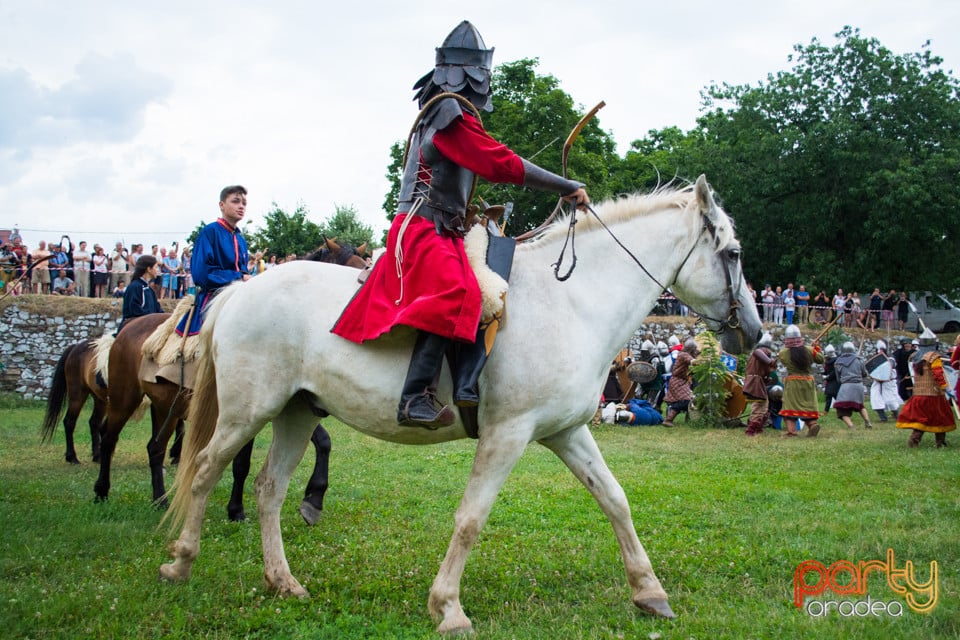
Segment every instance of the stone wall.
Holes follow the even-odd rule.
[[[68,346],[87,339],[100,337],[106,332],[115,330],[120,314],[120,308],[70,317],[22,309],[18,304],[12,304],[4,309],[0,318],[0,335],[2,339],[0,346],[0,390],[16,393],[27,399],[46,398],[57,362]]]
[[[118,300],[57,299],[50,296],[24,296],[19,300],[11,302],[9,298],[0,312],[0,391],[14,392],[27,399],[47,397],[51,379],[58,360],[69,345],[114,331],[120,317],[121,308]],[[627,345],[634,354],[638,354],[644,337],[648,332],[653,334],[655,341],[667,342],[670,335],[676,335],[681,342],[704,329],[691,319],[671,317],[651,316],[636,332]],[[775,352],[782,347],[782,334],[785,326],[767,327],[773,335]],[[860,354],[866,359],[875,352],[875,340],[869,339]],[[175,301],[163,300],[162,304],[167,312],[172,311]],[[891,338],[891,351],[899,345],[899,334]]]

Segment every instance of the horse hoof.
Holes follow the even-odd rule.
[[[299,511],[305,522],[309,526],[315,525],[318,521],[321,515],[322,511],[307,501],[305,500],[300,503]]]
[[[179,457],[170,457],[169,460],[171,466],[175,466],[179,465],[179,461],[180,461]]]
[[[244,522],[246,519],[245,511],[241,510],[237,512],[235,512],[228,510],[228,519],[233,522]]]
[[[436,632],[446,637],[456,637],[472,635],[474,632],[471,621],[465,616],[455,621],[446,621],[438,626]]]
[[[174,566],[174,563],[167,563],[160,566],[158,578],[161,582],[176,583],[181,583],[186,582],[188,578],[183,576],[178,573]]]
[[[94,502],[96,504],[98,504],[106,502],[108,498],[108,496],[104,495],[95,495]]]
[[[650,598],[638,600],[635,603],[640,609],[655,616],[672,619],[676,617],[670,606],[665,598]]]

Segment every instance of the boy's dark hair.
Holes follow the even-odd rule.
[[[228,187],[223,188],[220,194],[220,202],[225,202],[227,198],[231,195],[238,193],[242,195],[247,195],[247,191],[244,186],[238,185],[226,186]]]

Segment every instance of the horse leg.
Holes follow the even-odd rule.
[[[184,432],[184,421],[179,419],[176,426],[174,442],[169,453],[169,458],[171,465],[175,465],[179,464],[180,455],[181,455]]]
[[[172,546],[173,562],[161,565],[159,572],[161,579],[178,582],[189,579],[193,564],[199,552],[199,540],[208,499],[229,462],[234,459],[242,447],[252,440],[251,434],[255,434],[257,430],[246,429],[239,421],[228,424],[223,421],[221,416],[211,439],[207,446],[197,454],[195,463],[196,471],[190,487],[182,486],[177,491],[190,491],[191,495],[182,530],[179,537]]]
[[[91,445],[92,461],[96,463],[100,462],[101,446],[101,440],[103,432],[105,428],[106,414],[106,403],[102,400],[94,396],[94,408],[89,423],[91,438]]]
[[[95,494],[95,502],[105,501],[108,497],[110,485],[111,464],[120,433],[129,419],[137,409],[143,397],[139,384],[129,385],[122,389],[120,384],[111,385],[111,395],[107,407],[106,425],[103,431],[100,443],[100,471],[94,486]]]
[[[472,623],[462,609],[459,596],[460,583],[467,557],[489,515],[492,506],[500,489],[527,445],[526,439],[515,438],[501,438],[496,441],[481,436],[476,452],[470,477],[455,516],[455,528],[444,559],[431,587],[428,602],[429,611],[435,620],[439,621],[437,633],[472,633]]]
[[[168,406],[160,406],[156,403],[152,403],[150,408],[152,427],[151,437],[147,444],[147,451],[150,469],[154,505],[160,509],[166,509],[168,505],[164,480],[164,468],[163,464],[167,445],[171,432],[166,426],[167,420],[173,419],[170,415]]]
[[[309,594],[291,573],[284,551],[280,521],[280,511],[285,498],[291,477],[304,454],[311,432],[311,426],[315,418],[306,403],[294,398],[273,421],[273,439],[267,459],[255,482],[255,489],[261,526],[261,535],[264,559],[264,574],[268,587],[280,594],[304,597]]]
[[[85,395],[81,398],[75,398],[72,393],[68,403],[68,407],[63,420],[66,444],[65,455],[65,462],[72,464],[80,464],[75,448],[74,435],[77,421],[86,399]]]
[[[318,520],[323,508],[323,500],[328,487],[329,458],[332,446],[331,437],[322,425],[318,422],[311,437],[311,441],[315,448],[315,462],[313,471],[308,481],[303,500],[300,505],[299,512],[307,524],[313,526]]]
[[[245,483],[250,471],[254,440],[250,439],[234,458],[232,463],[233,483],[230,499],[228,503],[228,520],[236,522],[243,522],[246,518],[243,503],[243,495]]]
[[[567,466],[591,493],[612,525],[620,547],[634,604],[641,609],[654,615],[670,618],[676,617],[667,601],[667,595],[655,574],[650,561],[637,536],[631,516],[629,504],[622,488],[608,468],[592,435],[586,426],[579,426],[560,432],[539,442],[560,457]]]

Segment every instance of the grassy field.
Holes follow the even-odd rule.
[[[936,450],[929,434],[918,451],[906,449],[907,433],[888,424],[848,432],[831,416],[818,439],[781,439],[773,431],[751,440],[737,430],[648,427],[601,426],[593,429],[607,460],[632,502],[634,524],[679,617],[671,621],[648,618],[633,608],[613,532],[593,500],[552,453],[531,445],[506,485],[469,560],[462,585],[462,600],[480,638],[863,638],[960,638],[960,436],[950,434],[951,448]],[[435,627],[426,610],[427,593],[451,535],[453,514],[469,472],[474,442],[466,441],[427,448],[402,447],[369,439],[328,419],[333,445],[331,487],[320,524],[306,527],[295,510],[310,469],[301,464],[282,517],[287,553],[293,572],[312,594],[308,599],[279,599],[264,591],[259,533],[250,482],[246,524],[227,523],[228,477],[222,480],[210,503],[200,555],[190,583],[170,586],[156,580],[169,538],[157,527],[161,514],[152,508],[145,448],[150,428],[144,423],[130,424],[121,436],[109,502],[94,505],[92,488],[98,468],[89,462],[89,435],[79,433],[80,467],[64,464],[62,429],[53,444],[39,445],[42,405],[0,396],[0,618],[3,638],[430,638]],[[892,548],[898,570],[911,560],[917,581],[929,580],[932,560],[938,564],[938,601],[930,614],[913,612],[879,572],[871,574],[865,593],[846,600],[883,602],[902,615],[816,616],[793,605],[794,571],[802,561],[885,560]],[[269,429],[259,438],[254,462],[257,469],[269,445]],[[814,600],[844,600],[829,591]]]

